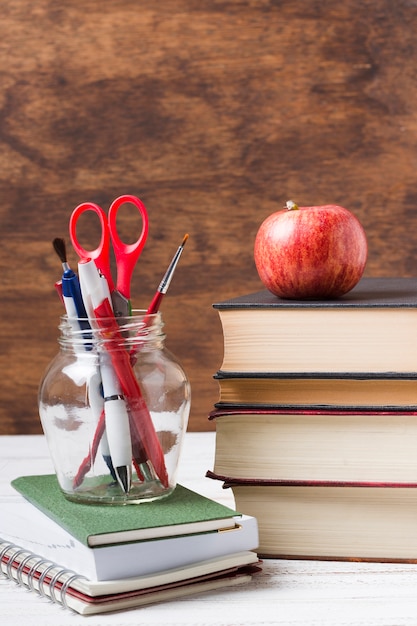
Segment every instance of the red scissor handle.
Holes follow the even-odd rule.
[[[116,258],[117,266],[117,289],[125,298],[130,299],[130,287],[131,279],[135,265],[142,251],[147,239],[149,227],[149,221],[147,211],[145,206],[140,199],[132,195],[122,195],[114,200],[109,209],[108,222],[108,226]],[[136,206],[141,216],[142,222],[142,230],[136,242],[132,244],[127,244],[122,241],[118,235],[116,221],[118,211],[121,205],[126,203],[130,203]]]
[[[105,213],[101,207],[94,203],[87,202],[81,204],[75,208],[70,218],[69,226],[70,236],[74,249],[81,258],[89,258],[94,259],[98,268],[106,278],[109,285],[110,291],[114,291],[114,285],[111,274],[110,265],[110,234],[107,217]],[[94,211],[99,217],[101,225],[101,239],[99,244],[95,249],[87,250],[79,243],[76,230],[79,217],[87,211]]]

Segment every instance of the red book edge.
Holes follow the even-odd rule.
[[[400,415],[417,415],[417,410],[398,409],[382,410],[370,407],[366,408],[361,408],[357,407],[352,409],[336,408],[328,409],[316,408],[302,409],[304,408],[292,409],[294,408],[277,407],[259,408],[259,406],[246,406],[244,407],[235,407],[216,409],[209,413],[208,419],[213,420],[220,416],[246,415],[315,415],[376,415],[381,416],[390,415],[394,417]]]
[[[224,482],[223,487],[224,489],[236,486],[277,486],[300,487],[360,487],[364,488],[368,487],[377,488],[417,488],[417,482],[409,482],[403,483],[395,482],[355,481],[342,481],[320,480],[297,480],[275,479],[239,478],[218,474],[208,470],[205,476],[211,479],[219,480]]]

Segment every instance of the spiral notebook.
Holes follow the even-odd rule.
[[[257,549],[259,541],[257,523],[255,518],[240,514],[199,494],[178,486],[175,493],[164,501],[129,507],[110,507],[76,504],[66,500],[51,476],[46,476],[13,480],[27,498],[17,491],[5,502],[0,503],[0,535],[4,541],[8,541],[83,575],[90,580],[112,580],[122,578],[143,576],[188,565],[196,562],[238,552]],[[109,529],[116,531],[109,536],[124,534],[126,530],[151,531],[153,538],[89,547],[88,537],[106,536]],[[222,524],[221,530],[207,530],[207,521],[216,525]],[[185,534],[184,527],[190,531]],[[38,488],[32,489],[33,484]]]
[[[90,580],[9,542],[5,542],[0,539],[0,571],[3,576],[36,593],[81,615],[91,615],[133,608],[157,602],[165,601],[203,592],[247,583],[260,569],[257,556],[254,552],[246,551],[196,563],[191,565],[147,576],[99,582]]]

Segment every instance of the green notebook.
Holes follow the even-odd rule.
[[[84,544],[93,547],[206,532],[236,527],[235,516],[239,515],[236,511],[179,485],[175,489],[173,493],[163,499],[147,503],[125,506],[112,506],[75,503],[67,500],[59,488],[56,475],[26,475],[15,479],[10,484],[30,502]]]

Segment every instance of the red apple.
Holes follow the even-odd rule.
[[[365,269],[368,249],[365,231],[356,217],[344,207],[333,205],[299,207],[289,200],[286,208],[267,217],[260,227],[256,236],[254,250],[254,259],[259,276],[266,288],[279,297],[290,299],[318,299],[339,297],[352,289],[360,279]]]

